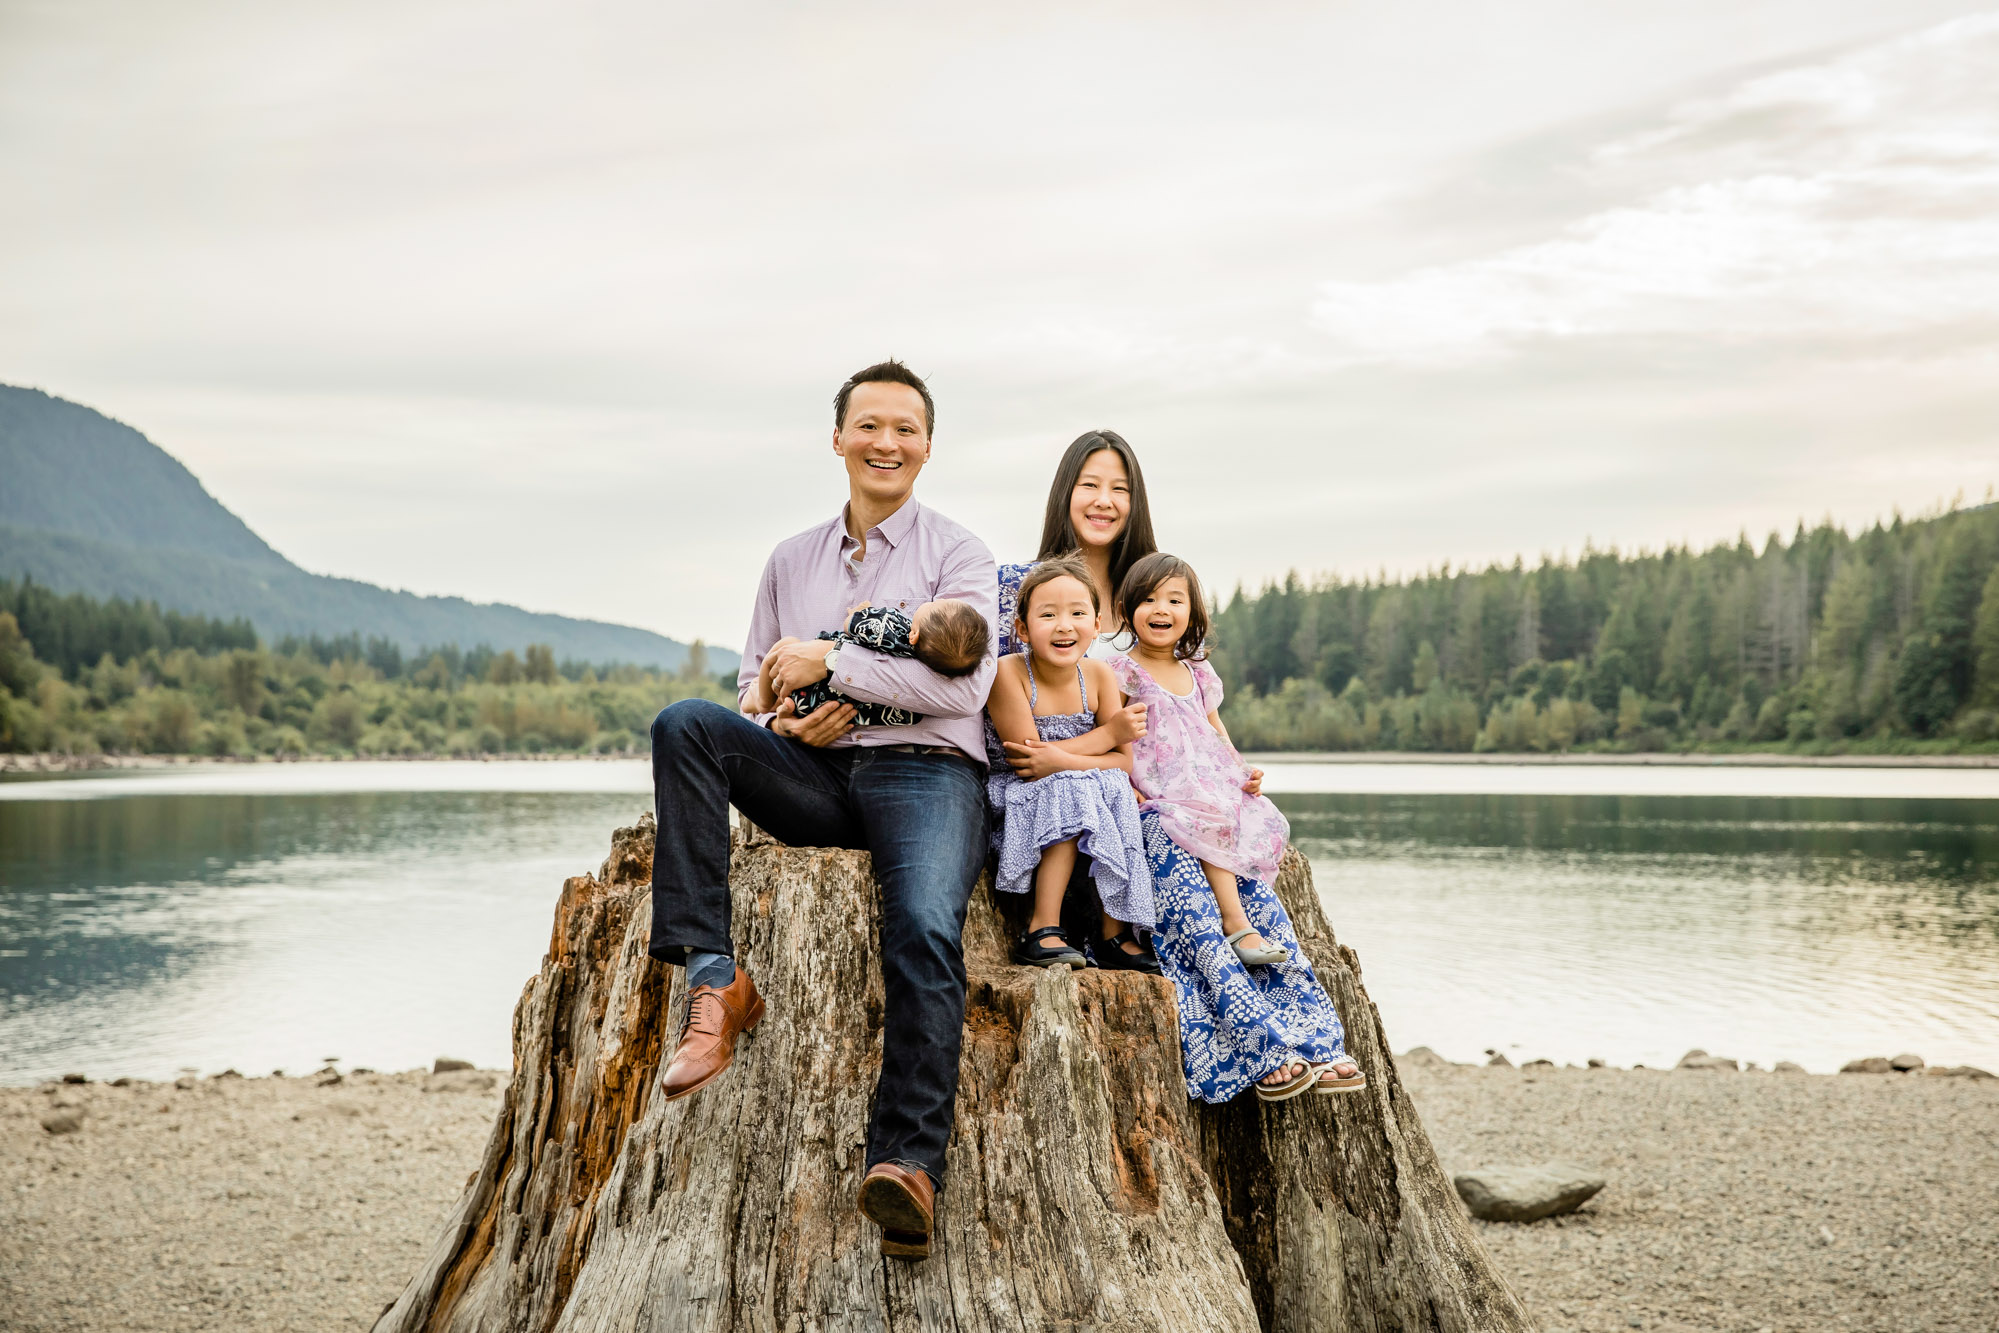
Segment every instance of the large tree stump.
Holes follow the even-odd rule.
[[[768,1013],[726,1074],[696,1096],[668,1105],[654,1095],[657,1067],[680,1005],[681,973],[646,956],[652,819],[618,832],[600,873],[565,882],[548,955],[515,1010],[515,1071],[482,1161],[422,1268],[377,1324],[377,1330],[1046,1330],[1517,1330],[1531,1327],[1521,1304],[1491,1266],[1399,1082],[1353,955],[1332,940],[1302,857],[1291,853],[1278,884],[1305,948],[1333,991],[1371,1085],[1364,1094],[1200,1108],[1185,1098],[1170,983],[1136,974],[1023,969],[1007,961],[1007,925],[981,883],[964,937],[970,988],[956,1127],[931,1259],[915,1264],[880,1257],[877,1230],[855,1211],[882,1021],[877,902],[867,855],[739,837],[732,865],[737,950],[764,994]]]

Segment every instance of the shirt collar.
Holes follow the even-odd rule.
[[[892,549],[901,546],[913,531],[919,517],[920,504],[912,497],[894,513],[870,531],[879,533]],[[850,511],[850,505],[843,505],[841,513],[835,521],[843,548],[854,541],[847,529],[847,521]]]

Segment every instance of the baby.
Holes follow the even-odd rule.
[[[821,631],[818,639],[851,643],[896,656],[913,657],[945,677],[960,677],[977,669],[990,651],[990,631],[986,620],[972,604],[953,598],[919,604],[913,616],[886,605],[854,607],[841,631]],[[803,718],[828,702],[842,702],[856,709],[855,726],[904,726],[920,721],[922,715],[902,707],[850,699],[835,690],[829,677],[792,693],[797,716]],[[776,709],[771,664],[767,659],[759,679],[754,712],[767,712]]]

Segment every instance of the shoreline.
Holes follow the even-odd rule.
[[[1503,1163],[1578,1162],[1609,1183],[1577,1213],[1529,1224],[1473,1223],[1498,1266],[1548,1333],[1687,1333],[1718,1329],[1824,1333],[1829,1311],[1862,1309],[1881,1333],[1984,1333],[1999,1323],[1999,1233],[1990,1228],[1990,1198],[1999,1185],[1999,1081],[1968,1078],[1454,1064],[1412,1049],[1394,1062],[1447,1174]],[[365,1331],[416,1269],[455,1205],[490,1135],[509,1073],[498,1070],[384,1073],[328,1070],[294,1078],[189,1077],[162,1083],[55,1083],[0,1090],[0,1167],[14,1187],[0,1193],[0,1272],[11,1328],[40,1333],[120,1328],[130,1333],[187,1333],[208,1328]],[[801,1202],[801,1207],[851,1208],[845,1196]],[[43,1123],[64,1114],[77,1124],[54,1134]]]
[[[1789,755],[1778,752],[1713,753],[1685,752],[1603,753],[1454,753],[1376,751],[1248,751],[1243,759],[1258,765],[1560,767],[1943,769],[1999,769],[1999,754]],[[435,763],[593,763],[638,761],[647,757],[637,753],[521,753],[469,755],[331,755],[273,756],[0,754],[0,775],[55,775],[99,772],[148,771],[206,766],[241,767],[384,763],[417,765]]]
[[[1352,765],[1383,765],[1585,767],[1841,768],[1908,769],[1936,768],[1999,769],[1999,754],[1933,755],[1790,755],[1774,752],[1739,753],[1663,752],[1625,753],[1503,753],[1258,751],[1242,753],[1245,760],[1260,765],[1301,764]]]
[[[643,760],[646,756],[635,751],[628,753],[517,753],[464,755],[336,755],[316,754],[293,756],[126,755],[0,754],[0,774],[51,774],[158,770],[207,766],[222,767],[275,767],[364,763],[396,764],[528,762],[539,763],[594,763]]]

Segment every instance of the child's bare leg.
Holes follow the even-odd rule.
[[[1100,911],[1101,925],[1101,933],[1099,938],[1107,940],[1129,928],[1129,924]],[[1143,955],[1144,950],[1135,938],[1119,946],[1126,953],[1133,956]]]
[[[1029,924],[1030,931],[1060,924],[1063,901],[1077,858],[1077,844],[1073,839],[1045,847],[1035,875],[1034,901]],[[1066,938],[1050,936],[1043,939],[1043,947],[1059,947],[1068,945]]]
[[[1224,934],[1230,935],[1251,927],[1241,903],[1236,876],[1231,872],[1203,861],[1199,863],[1216,898]],[[1266,942],[1261,935],[1253,932],[1236,943],[1241,947],[1251,949],[1263,947]]]

